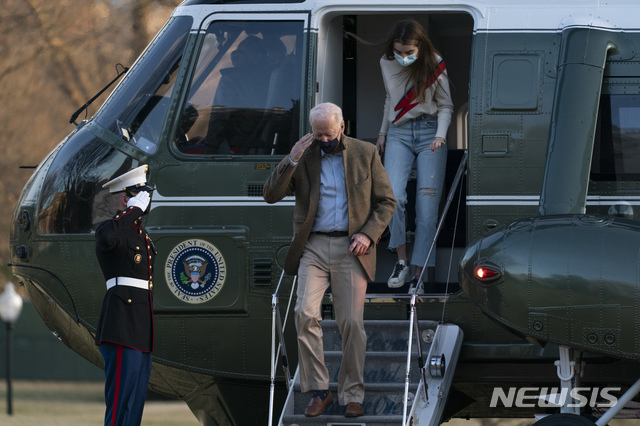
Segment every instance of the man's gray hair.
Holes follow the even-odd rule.
[[[320,103],[311,110],[309,114],[309,120],[311,123],[321,121],[327,121],[333,119],[339,126],[343,120],[343,116],[342,111],[340,107],[332,103]]]

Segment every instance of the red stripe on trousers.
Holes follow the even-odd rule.
[[[123,348],[121,345],[117,345],[117,360],[116,373],[115,386],[113,406],[112,413],[112,418],[111,425],[114,426],[116,422],[117,415],[117,411],[119,392],[120,383],[121,379],[122,361]]]

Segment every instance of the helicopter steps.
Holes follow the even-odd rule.
[[[402,425],[403,416],[409,327],[409,321],[381,321],[377,320],[365,321],[365,328],[367,335],[367,350],[364,369],[365,387],[364,416],[349,419],[343,415],[347,407],[338,405],[337,378],[341,360],[341,338],[335,320],[322,320],[325,361],[331,379],[329,387],[333,394],[334,402],[325,409],[324,413],[317,417],[304,417],[304,410],[311,397],[311,393],[300,393],[299,371],[297,369],[278,426],[329,426],[358,425],[395,426]],[[438,333],[445,327],[450,337],[457,335],[452,353],[444,353],[446,360],[445,378],[441,379],[430,377],[428,369],[424,372],[430,389],[429,394],[430,401],[439,402],[425,405],[423,397],[417,399],[421,402],[417,406],[422,412],[420,425],[439,424],[462,341],[462,333],[456,325],[440,325],[435,321],[420,321],[421,343],[425,364],[433,341],[439,342]],[[414,338],[412,345],[412,357],[409,381],[408,413],[415,398],[416,393],[421,385],[421,374],[418,364],[418,354]],[[438,417],[435,423],[423,423],[428,417]],[[436,344],[439,350],[443,349],[443,344]],[[445,390],[439,396],[440,389]]]

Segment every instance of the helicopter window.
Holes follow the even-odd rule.
[[[598,181],[640,181],[640,95],[622,94],[606,94],[601,97],[591,172],[591,179]]]
[[[83,128],[74,137],[72,143],[65,143],[53,160],[42,185],[38,218],[38,233],[43,234],[55,234],[88,233],[93,231],[98,223],[112,217],[117,208],[116,200],[101,186],[109,179],[123,173],[132,167],[132,159],[108,145]]]
[[[156,152],[173,89],[180,62],[192,22],[192,17],[177,17],[171,19],[134,66],[127,74],[103,109],[96,114],[96,121],[146,153],[152,154]]]
[[[179,123],[175,141],[177,149],[185,155],[263,155],[286,154],[299,136],[299,109],[302,92],[301,76],[303,67],[302,58],[303,21],[220,21],[214,23],[208,28],[190,87],[187,103]]]

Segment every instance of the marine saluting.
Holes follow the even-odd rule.
[[[106,282],[107,293],[104,298],[95,339],[105,363],[105,425],[140,425],[152,363],[151,353],[153,349],[152,268],[157,251],[142,224],[142,217],[148,210],[152,188],[146,185],[147,166],[143,165],[116,177],[103,185],[117,200],[118,210],[114,217],[101,223],[95,231],[96,254]]]

